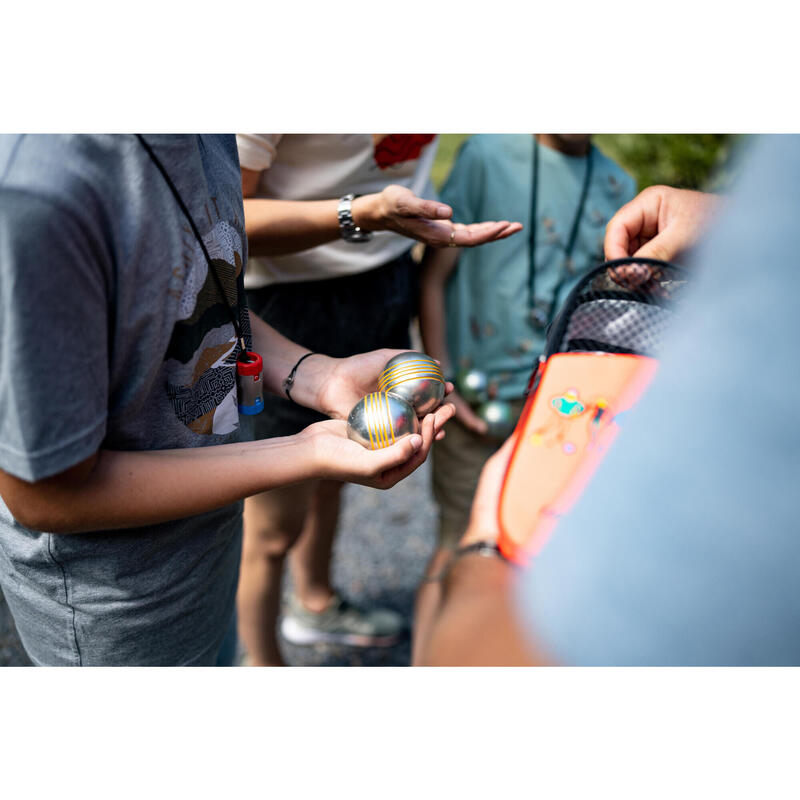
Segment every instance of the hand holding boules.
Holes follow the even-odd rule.
[[[407,351],[399,354],[390,359],[378,378],[378,390],[400,397],[413,407],[417,415],[421,417],[439,407],[444,397],[446,388],[443,372],[438,362],[426,354],[414,351]]]

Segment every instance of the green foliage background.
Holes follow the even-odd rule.
[[[635,178],[640,190],[654,184],[665,184],[681,188],[703,189],[720,182],[740,137],[727,134],[597,134],[593,139],[598,148],[618,163]],[[460,144],[467,138],[469,134],[442,134],[432,174],[434,185],[439,189],[448,175]]]

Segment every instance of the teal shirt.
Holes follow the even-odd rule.
[[[447,340],[452,366],[457,369],[474,367],[487,373],[501,399],[519,398],[523,395],[533,364],[545,345],[544,327],[532,318],[529,291],[529,244],[534,138],[529,134],[471,136],[462,147],[442,192],[442,200],[454,208],[454,221],[464,223],[501,219],[523,222],[525,230],[505,240],[480,247],[464,249],[446,287]],[[605,226],[616,210],[636,194],[635,180],[593,146],[592,178],[569,265],[565,263],[565,254],[585,175],[587,158],[568,156],[540,144],[534,289],[536,308],[546,316],[552,306],[556,311],[580,277],[602,261]]]

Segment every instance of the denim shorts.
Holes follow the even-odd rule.
[[[283,335],[310,350],[334,357],[344,357],[380,348],[406,348],[410,347],[409,322],[415,314],[418,283],[418,266],[409,251],[381,266],[359,274],[316,281],[276,284],[246,292],[249,308]],[[327,419],[324,415],[293,403],[285,398],[265,393],[263,411],[250,419],[254,438],[261,439],[295,434],[312,423]]]

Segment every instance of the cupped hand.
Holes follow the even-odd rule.
[[[419,198],[407,188],[397,185],[390,185],[379,193],[358,198],[353,204],[353,215],[355,223],[366,230],[389,230],[435,247],[453,246],[471,247],[506,238],[521,230],[521,223],[505,221],[487,221],[467,225],[453,224],[451,220],[453,212],[450,206],[436,201]]]
[[[334,419],[346,419],[355,404],[366,395],[377,390],[378,378],[389,360],[398,354],[409,351],[384,348],[341,359],[328,359],[328,373],[318,378],[320,385],[319,400],[317,408]],[[445,397],[453,390],[453,384],[447,381],[445,389]]]
[[[388,489],[410,474],[424,462],[437,435],[454,412],[453,406],[447,403],[421,420],[420,433],[404,437],[392,445],[383,449],[372,451],[347,438],[344,420],[332,420],[316,423],[303,430],[299,435],[300,440],[312,448],[315,474],[319,477],[355,483],[381,489]]]

